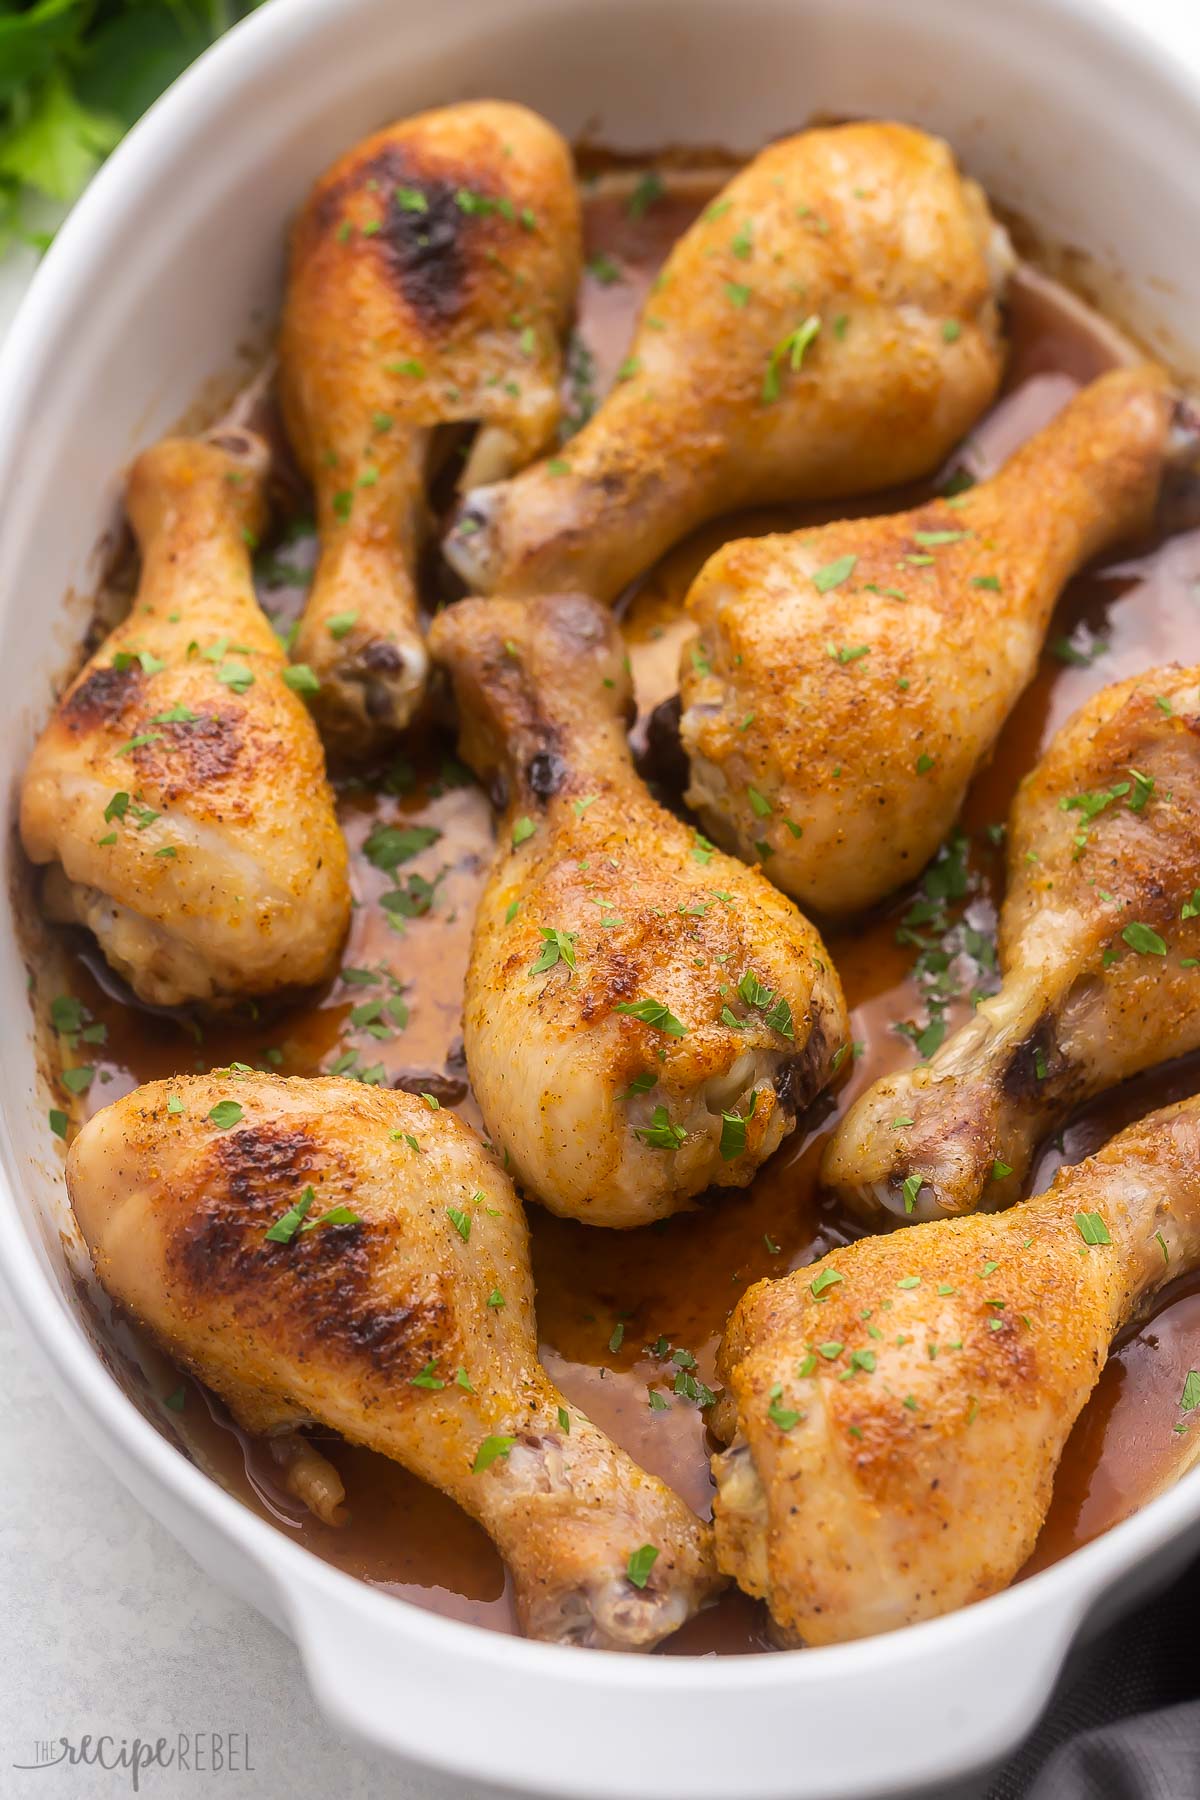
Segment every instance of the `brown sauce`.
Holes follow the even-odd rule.
[[[911,890],[859,925],[828,932],[851,1005],[858,1052],[848,1080],[743,1193],[728,1192],[700,1213],[633,1233],[600,1232],[530,1209],[543,1357],[562,1389],[634,1455],[707,1515],[711,1496],[705,1423],[694,1401],[671,1393],[675,1367],[652,1347],[661,1338],[696,1355],[696,1376],[713,1384],[715,1351],[727,1313],[748,1284],[806,1263],[852,1231],[814,1188],[821,1145],[837,1118],[877,1075],[912,1062],[917,1052],[893,1027],[925,1016],[912,975],[914,949],[896,941]],[[352,850],[357,907],[343,965],[352,971],[390,970],[410,1006],[408,1025],[382,1041],[351,1010],[390,991],[378,980],[352,976],[284,1015],[196,1029],[127,1004],[94,947],[70,939],[71,990],[108,1030],[86,1106],[93,1110],[148,1079],[240,1061],[303,1076],[344,1068],[418,1090],[431,1090],[478,1126],[462,1060],[459,1009],[474,903],[490,859],[493,826],[483,794],[453,762],[453,738],[426,731],[380,780],[339,780],[340,811]],[[387,1460],[322,1435],[320,1442],[345,1477],[351,1520],[339,1530],[315,1522],[278,1488],[268,1450],[235,1432],[220,1406],[116,1321],[107,1333],[127,1377],[134,1358],[144,1405],[200,1465],[300,1542],[343,1569],[435,1611],[510,1631],[515,1628],[505,1571],[488,1538],[450,1502]],[[1190,658],[1200,606],[1200,531],[1167,538],[1088,573],[1063,595],[1050,635],[1073,645],[1070,662],[1048,651],[969,798],[962,824],[971,841],[971,921],[986,932],[1001,896],[1002,860],[985,829],[1004,818],[1017,783],[1057,727],[1095,688],[1164,659]],[[1033,1568],[1094,1537],[1168,1483],[1188,1457],[1189,1439],[1174,1432],[1183,1377],[1200,1355],[1200,1277],[1169,1290],[1154,1317],[1115,1352],[1069,1443]],[[585,183],[588,253],[594,260],[584,283],[568,396],[569,413],[602,393],[625,354],[634,315],[666,250],[715,187],[671,172],[662,196],[632,219],[629,181]],[[983,475],[1115,355],[1112,340],[1035,283],[1019,287],[1011,310],[1012,352],[1005,396],[953,463]],[[649,709],[674,690],[682,593],[704,557],[725,537],[832,516],[812,507],[721,521],[678,548],[642,582],[625,615],[640,700],[639,745]],[[1096,1101],[1039,1158],[1032,1191],[1147,1108],[1190,1093],[1200,1080],[1196,1058]],[[415,877],[413,915],[396,929],[376,902],[387,883],[361,853],[373,823],[401,821],[434,825],[442,836],[400,872]],[[769,1648],[761,1609],[733,1591],[668,1644],[668,1652],[727,1653]],[[282,625],[297,612],[314,552],[311,529],[298,520],[263,560],[261,599]],[[839,510],[873,512],[919,498],[929,487]],[[947,1030],[970,1015],[966,992],[945,1005]],[[651,1384],[670,1398],[665,1412],[648,1407]]]

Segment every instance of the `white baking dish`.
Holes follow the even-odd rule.
[[[283,222],[317,171],[341,148],[382,122],[432,103],[485,94],[522,99],[564,128],[629,148],[686,139],[749,148],[816,113],[898,115],[948,135],[973,173],[1053,240],[1081,246],[1119,278],[1127,311],[1179,361],[1200,363],[1195,245],[1200,238],[1200,83],[1093,7],[1053,0],[967,6],[956,0],[539,0],[275,0],[222,43],[165,98],[105,167],[45,261],[0,359],[0,682],[4,686],[0,749],[11,794],[82,613],[64,597],[90,584],[94,546],[111,520],[121,469],[133,451],[173,424],[209,379],[229,371],[232,349],[267,326],[278,294]],[[0,1203],[0,1274],[14,1309],[44,1353],[61,1397],[87,1438],[208,1571],[250,1597],[296,1638],[319,1702],[336,1722],[396,1758],[452,1772],[470,1785],[574,1796],[817,1797],[911,1793],[980,1768],[1009,1749],[1036,1719],[1074,1638],[1165,1579],[1200,1546],[1200,1470],[1100,1541],[1019,1587],[960,1614],[859,1645],[762,1657],[628,1659],[513,1641],[409,1607],[335,1572],[253,1516],[182,1458],[122,1394],[84,1334],[63,1250],[61,1172],[27,1031],[24,969],[14,934],[0,938],[0,996],[8,1028]]]

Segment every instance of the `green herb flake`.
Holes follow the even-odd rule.
[[[665,185],[658,171],[651,170],[644,173],[637,181],[627,203],[627,212],[630,219],[641,220],[649,210],[665,194]]]
[[[649,1127],[636,1128],[635,1135],[649,1147],[674,1152],[684,1143],[687,1134],[685,1128],[673,1123],[665,1105],[659,1104],[653,1111]]]
[[[687,1036],[687,1028],[664,1004],[649,997],[639,1001],[618,1003],[615,1008],[617,1012],[634,1018],[672,1037],[681,1038]]]
[[[1074,1223],[1085,1244],[1089,1246],[1101,1246],[1110,1245],[1112,1241],[1106,1224],[1102,1216],[1097,1212],[1079,1212],[1074,1215]]]
[[[286,1245],[290,1244],[302,1228],[306,1215],[313,1205],[315,1197],[313,1187],[304,1188],[301,1198],[265,1231],[265,1241]],[[237,1106],[236,1111],[240,1118],[242,1109]],[[221,1105],[234,1104],[226,1102]]]
[[[1134,921],[1122,929],[1121,938],[1134,951],[1142,954],[1165,955],[1167,951],[1167,946],[1164,940],[1155,930],[1145,923]]]
[[[533,976],[555,967],[561,960],[572,972],[576,971],[575,945],[578,934],[554,928],[540,927],[540,935],[544,941],[541,953],[528,972]]]
[[[471,1473],[483,1472],[499,1459],[507,1457],[516,1443],[516,1437],[507,1435],[489,1435],[480,1443],[471,1467]]]
[[[660,1554],[659,1549],[651,1544],[644,1544],[630,1554],[627,1562],[626,1571],[630,1583],[640,1590],[646,1588],[652,1569]]]
[[[810,1284],[810,1292],[814,1298],[818,1299],[830,1288],[844,1281],[844,1276],[834,1268],[826,1268],[819,1271],[814,1277]]]
[[[849,578],[857,564],[858,558],[856,554],[847,554],[821,567],[813,573],[812,581],[818,592],[825,593],[843,585]]]
[[[764,404],[771,404],[778,400],[781,390],[781,365],[786,361],[794,373],[801,369],[806,352],[819,333],[821,321],[815,313],[807,318],[775,346],[770,355],[761,390],[761,399]]]
[[[722,1127],[719,1150],[722,1161],[734,1161],[745,1152],[747,1140],[747,1126],[754,1113],[757,1100],[757,1092],[752,1092],[749,1097],[747,1111],[744,1116],[735,1111],[722,1113]]]

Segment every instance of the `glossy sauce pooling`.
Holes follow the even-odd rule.
[[[1039,671],[970,797],[952,860],[969,888],[934,925],[904,926],[911,889],[856,929],[828,933],[853,1011],[857,1056],[847,1079],[744,1193],[728,1191],[701,1212],[634,1233],[600,1232],[530,1209],[544,1360],[565,1391],[630,1451],[707,1515],[711,1492],[702,1402],[725,1317],[747,1284],[805,1263],[852,1232],[814,1191],[821,1144],[837,1117],[876,1075],[911,1063],[939,1029],[952,1030],[969,1015],[971,992],[994,982],[989,949],[1003,861],[986,828],[1003,820],[1016,785],[1052,732],[1095,688],[1161,660],[1193,656],[1200,615],[1200,531],[1167,539],[1078,580],[1061,602]],[[479,1126],[462,1059],[459,1012],[474,901],[491,856],[492,825],[486,800],[454,760],[452,739],[427,732],[372,780],[339,780],[341,817],[352,849],[357,903],[341,981],[310,1005],[270,1019],[196,1029],[127,1006],[94,949],[75,944],[72,990],[108,1030],[87,1104],[96,1108],[144,1080],[239,1061],[299,1075],[345,1071],[431,1093]],[[302,1516],[272,1481],[269,1454],[239,1439],[216,1404],[144,1346],[137,1346],[152,1404],[200,1462],[301,1541],[342,1568],[436,1610],[512,1630],[504,1570],[485,1535],[450,1503],[381,1457],[323,1440],[344,1476],[352,1521],[339,1531]],[[1097,1534],[1170,1480],[1191,1448],[1177,1401],[1189,1366],[1200,1359],[1200,1280],[1173,1290],[1151,1323],[1115,1354],[1070,1443],[1035,1565]],[[633,317],[666,250],[718,184],[668,173],[662,194],[615,177],[585,191],[589,264],[567,386],[567,417],[581,423],[625,356]],[[941,477],[985,473],[1054,411],[1070,391],[1112,361],[1113,345],[1028,286],[1013,303],[1013,348],[1006,396]],[[643,583],[625,616],[642,716],[674,689],[683,591],[705,555],[726,537],[833,516],[813,509],[725,520],[675,551]],[[1132,1116],[1200,1085],[1200,1065],[1188,1063],[1097,1102],[1042,1154],[1033,1188],[1045,1186],[1057,1162],[1084,1156]],[[283,628],[297,611],[314,555],[311,526],[298,519],[261,560],[261,598]],[[767,1648],[761,1610],[733,1592],[666,1646],[680,1652]],[[437,834],[389,876],[371,862],[371,833],[381,825],[420,825]],[[913,961],[932,930],[951,952],[949,970],[913,980]],[[908,503],[925,490],[862,502],[862,512]]]

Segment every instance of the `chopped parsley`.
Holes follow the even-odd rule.
[[[1121,933],[1123,941],[1136,952],[1142,954],[1163,955],[1167,954],[1167,946],[1163,938],[1151,927],[1144,923],[1135,921],[1126,926]]]
[[[1077,1212],[1074,1217],[1074,1223],[1085,1244],[1089,1246],[1109,1245],[1112,1241],[1105,1221],[1099,1212]]]
[[[683,1144],[687,1136],[686,1129],[671,1122],[666,1106],[660,1103],[654,1109],[649,1127],[636,1128],[635,1135],[649,1147],[674,1152]]]
[[[222,1131],[228,1130],[241,1121],[244,1115],[244,1108],[240,1103],[228,1099],[217,1102],[207,1115],[208,1119]]]
[[[658,1548],[649,1544],[644,1544],[631,1553],[628,1559],[626,1571],[629,1582],[640,1590],[646,1587],[653,1567],[660,1553]]]
[[[745,1152],[747,1138],[747,1126],[755,1111],[757,1096],[757,1091],[750,1093],[746,1115],[741,1115],[735,1111],[722,1113],[722,1128],[719,1147],[720,1157],[725,1161],[734,1161]]]
[[[819,333],[821,322],[819,316],[813,314],[808,317],[778,343],[771,352],[761,391],[761,399],[764,404],[771,404],[778,400],[781,390],[781,365],[786,361],[794,373],[801,369],[806,352]]]
[[[479,1444],[472,1466],[472,1473],[484,1472],[499,1458],[507,1458],[516,1443],[515,1435],[489,1435]]]
[[[540,935],[544,941],[541,953],[529,971],[531,975],[536,975],[555,967],[561,960],[573,973],[576,969],[575,946],[578,934],[554,928],[540,927]]]
[[[847,554],[821,567],[813,573],[812,581],[818,592],[825,593],[842,585],[852,574],[858,559],[857,554]]]
[[[636,1002],[621,1002],[614,1007],[617,1012],[634,1018],[672,1037],[681,1038],[687,1036],[687,1029],[665,1004],[651,998],[647,998]]]

